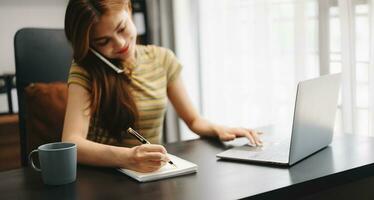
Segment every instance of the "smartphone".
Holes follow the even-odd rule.
[[[110,67],[117,73],[119,74],[124,72],[124,70],[120,69],[113,64],[107,59],[95,50],[91,48],[89,49],[100,59]]]

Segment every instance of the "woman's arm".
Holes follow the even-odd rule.
[[[120,147],[103,144],[87,140],[87,137],[90,119],[89,104],[89,92],[81,86],[74,84],[70,84],[68,91],[68,100],[62,136],[62,141],[67,142],[72,142],[78,145],[77,146],[78,162],[85,164],[97,166],[119,167],[144,172],[157,170],[168,161],[165,148],[159,145],[143,145],[130,148]]]
[[[178,114],[192,131],[201,136],[214,136],[224,141],[231,140],[237,137],[246,137],[250,140],[252,144],[258,145],[262,145],[257,133],[251,129],[243,128],[230,128],[225,126],[214,124],[203,118],[197,112],[189,98],[180,75],[172,82],[168,86],[167,91],[169,99],[173,105],[176,110]]]

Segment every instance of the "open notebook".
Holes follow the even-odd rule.
[[[148,173],[144,173],[138,172],[131,170],[120,168],[119,171],[135,179],[140,182],[145,182],[150,181],[167,178],[177,176],[188,174],[192,173],[197,172],[197,165],[173,155],[169,154],[168,155],[169,157],[173,162],[176,166],[175,168],[173,165],[167,164],[163,166],[163,167],[156,171]]]

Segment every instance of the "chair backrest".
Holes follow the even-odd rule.
[[[16,80],[19,109],[19,124],[20,136],[21,158],[21,163],[23,166],[27,166],[27,142],[26,121],[25,114],[26,114],[24,90],[30,83],[42,82],[46,83],[59,81],[66,82],[68,77],[69,70],[72,60],[72,50],[65,36],[63,29],[53,29],[31,28],[24,28],[16,32],[14,40],[15,55],[16,75]]]

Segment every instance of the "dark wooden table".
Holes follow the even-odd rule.
[[[287,198],[291,199],[314,195],[318,192],[341,185],[374,176],[374,138],[352,135],[337,135],[330,146],[289,168],[281,168],[263,165],[256,165],[248,163],[223,161],[216,158],[215,154],[227,148],[217,141],[213,140],[202,139],[170,144],[166,146],[169,152],[198,164],[198,173],[174,178],[145,183],[139,183],[113,169],[78,166],[77,181],[63,186],[48,186],[43,184],[39,173],[29,168],[24,168],[0,173],[0,199],[127,199],[184,199],[188,200],[205,199],[236,199],[248,197],[256,198],[273,199]]]

